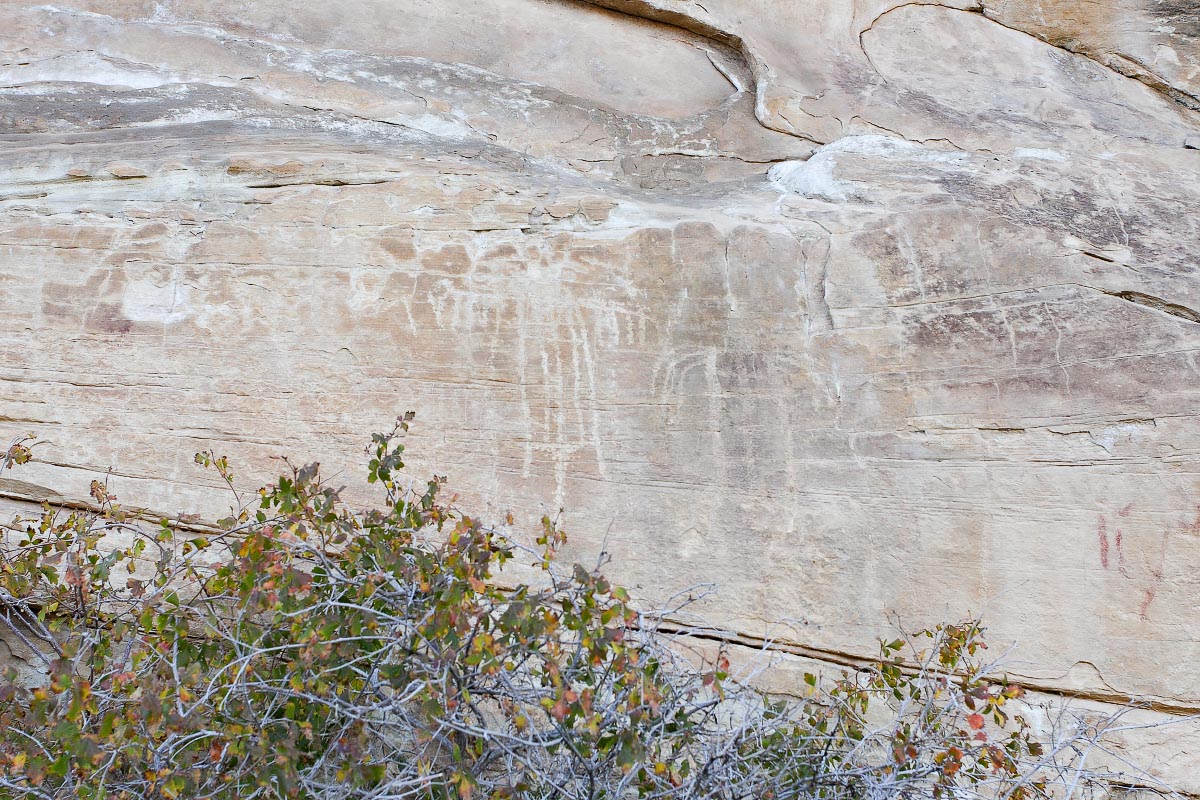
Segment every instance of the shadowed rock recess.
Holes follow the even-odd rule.
[[[446,473],[463,499],[528,522],[561,506],[576,559],[610,551],[613,573],[650,602],[695,583],[718,586],[704,612],[742,644],[778,637],[796,663],[852,663],[889,630],[888,611],[911,627],[981,612],[997,642],[1018,641],[1016,675],[1030,687],[1100,703],[1142,698],[1161,716],[1200,712],[1200,6],[1167,0],[890,2],[886,0],[343,0],[302,4],[275,0],[67,0],[55,5],[0,3],[0,434],[37,433],[39,461],[0,481],[5,513],[50,496],[75,501],[111,466],[120,498],[152,509],[218,514],[229,499],[190,459],[207,447],[229,454],[249,487],[278,472],[277,455],[319,460],[350,483],[366,436],[414,408],[414,474]],[[1200,725],[1130,734],[1129,750],[1152,752],[1157,775],[1200,793]]]

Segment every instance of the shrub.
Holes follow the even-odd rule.
[[[566,536],[547,518],[531,548],[441,501],[443,479],[405,489],[402,438],[411,413],[390,434],[374,436],[367,480],[383,488],[380,508],[352,510],[314,465],[293,468],[206,534],[183,521],[148,522],[120,506],[105,484],[92,483],[95,507],[85,511],[45,507],[37,519],[18,520],[0,553],[0,594],[8,630],[44,662],[43,678],[24,684],[12,669],[0,692],[0,796],[50,798],[684,798],[1041,798],[1097,777],[1081,771],[1085,745],[1097,743],[1103,727],[1073,725],[1040,741],[1019,713],[1023,693],[983,662],[982,629],[972,621],[886,642],[873,665],[826,683],[808,674],[803,700],[780,700],[732,678],[728,652],[699,660],[684,633],[667,633],[660,616],[641,613],[599,567],[560,569],[556,555]],[[510,588],[499,587],[496,573],[511,559],[529,559],[539,579]],[[208,452],[196,458],[235,488],[228,461]],[[11,445],[0,469],[30,460],[28,440]]]

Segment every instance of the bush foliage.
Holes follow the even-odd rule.
[[[872,665],[829,681],[808,674],[795,699],[772,698],[733,676],[728,653],[700,658],[685,634],[666,632],[660,615],[641,613],[601,569],[558,565],[564,532],[547,518],[530,547],[443,502],[441,478],[412,489],[402,478],[403,435],[411,414],[372,441],[368,481],[383,488],[379,508],[354,510],[322,478],[316,465],[294,468],[243,504],[226,459],[201,453],[198,463],[217,472],[238,499],[232,515],[207,535],[181,520],[148,522],[120,506],[105,484],[93,483],[94,508],[73,511],[46,506],[37,518],[14,521],[0,554],[0,595],[8,634],[43,662],[34,681],[12,669],[0,690],[0,796],[45,798],[426,798],[723,798],[1041,798],[1087,783],[1081,759],[1100,731],[1082,725],[1034,731],[1022,716],[1022,689],[998,677],[983,658],[982,630],[976,622],[945,626],[886,643]],[[502,589],[496,575],[513,558],[532,563],[538,580]],[[30,460],[29,441],[17,441],[4,454],[0,469]]]

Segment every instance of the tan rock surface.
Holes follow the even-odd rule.
[[[990,17],[1070,51],[1084,54],[1115,70],[1161,90],[1188,107],[1200,109],[1200,16],[1195,3],[1187,0],[998,0],[986,0],[984,12]]]
[[[893,610],[910,626],[982,611],[1000,641],[1020,640],[1021,671],[1032,686],[1105,700],[1135,695],[1177,712],[1200,708],[1196,603],[1200,562],[1200,274],[1200,151],[1183,147],[1197,135],[1194,10],[1181,3],[1113,3],[1111,20],[1078,4],[841,2],[610,0],[594,4],[532,0],[387,3],[76,2],[58,5],[0,4],[0,433],[38,432],[40,461],[0,486],[8,499],[85,495],[89,481],[111,465],[119,495],[149,508],[215,513],[227,501],[190,460],[198,448],[228,452],[251,485],[276,471],[281,453],[349,471],[366,435],[406,408],[418,410],[414,465],[447,473],[466,496],[529,519],[562,506],[580,556],[608,545],[617,574],[650,599],[698,582],[718,584],[714,618],[748,638],[774,632],[815,654],[869,653]],[[1191,751],[1157,767],[1198,792]]]

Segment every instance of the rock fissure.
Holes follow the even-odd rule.
[[[783,653],[854,670],[870,669],[878,660],[874,657],[853,652],[807,645],[791,640],[750,635],[742,632],[713,629],[699,629],[665,617],[664,622],[657,625],[657,629],[669,634],[704,641],[735,646],[762,653]],[[1191,716],[1200,714],[1200,702],[1183,702],[1171,700],[1143,698],[1113,690],[1101,691],[1066,688],[1047,681],[1009,675],[1008,680],[1013,684],[1040,694],[1121,706],[1132,705],[1137,708],[1177,716]],[[915,668],[902,664],[901,669],[909,674],[915,674]]]
[[[764,81],[769,70],[764,61],[742,36],[700,19],[694,15],[667,8],[656,0],[576,0],[631,16],[670,25],[725,46],[737,53],[754,81],[753,90],[756,96],[755,115],[759,123],[767,129],[823,144],[826,142],[799,133],[794,127],[783,126],[773,123],[766,112],[763,97],[765,90]]]
[[[1114,291],[1100,290],[1105,294],[1137,305],[1145,307],[1194,323],[1200,323],[1200,312],[1187,306],[1137,291]]]
[[[566,509],[573,556],[586,563],[608,542],[612,578],[655,607],[679,585],[721,584],[706,612],[715,630],[741,632],[800,608],[807,621],[782,631],[810,656],[851,666],[889,633],[888,614],[921,628],[985,606],[992,641],[1020,641],[1027,672],[1063,692],[1111,700],[1134,695],[1190,707],[1200,693],[1191,620],[1200,570],[1200,427],[1196,367],[1200,317],[1200,164],[1194,115],[1141,83],[1042,39],[1078,34],[1078,49],[1126,55],[1188,91],[1187,4],[1172,4],[1174,33],[1146,29],[1142,0],[1064,0],[1035,20],[1028,1],[737,0],[481,0],[446,9],[425,0],[356,0],[355,9],[267,0],[174,5],[156,17],[145,3],[107,4],[104,18],[20,1],[0,6],[0,50],[29,65],[0,64],[0,322],[4,327],[0,436],[34,432],[47,442],[0,498],[30,510],[51,489],[74,498],[111,466],[125,474],[113,491],[146,507],[224,517],[229,497],[189,471],[187,455],[214,448],[257,479],[275,475],[277,454],[357,476],[364,438],[414,408],[413,474],[444,474],[464,502],[534,520],[548,507]],[[1200,791],[1188,759],[1156,765],[1164,780]],[[1152,737],[1129,733],[1129,752],[1154,752]],[[1176,746],[1200,748],[1198,724]]]
[[[1162,76],[1156,74],[1149,68],[1135,59],[1119,54],[1102,54],[1073,40],[1057,41],[1032,33],[1018,26],[1007,23],[987,8],[988,0],[979,0],[979,9],[971,13],[978,13],[998,25],[1032,37],[1050,46],[1087,59],[1117,74],[1141,83],[1191,111],[1200,111],[1200,97],[1183,91],[1170,85]]]
[[[354,178],[330,178],[326,179],[313,179],[290,181],[275,181],[245,184],[247,188],[258,189],[290,188],[304,186],[329,187],[354,186],[367,186],[391,183],[395,179],[381,178],[364,178],[360,179]]]

